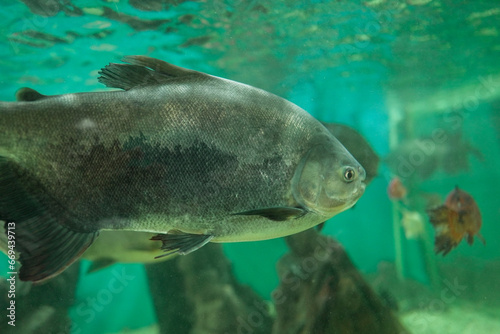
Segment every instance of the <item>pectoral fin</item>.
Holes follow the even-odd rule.
[[[435,228],[440,225],[446,225],[448,224],[450,211],[446,206],[443,205],[433,209],[427,210],[428,215],[431,223]]]
[[[0,155],[0,220],[5,221],[5,234],[15,236],[15,253],[22,265],[19,274],[20,280],[27,281],[40,282],[57,275],[76,260],[90,245],[98,235],[98,231],[76,231],[67,227],[74,225],[68,212],[55,201],[48,196],[46,190],[20,166],[16,163]]]
[[[307,212],[305,209],[296,207],[273,207],[269,208],[266,208],[247,211],[233,214],[234,215],[258,215],[269,219],[275,221],[282,221],[299,218],[305,215]]]
[[[170,255],[176,253],[183,255],[188,254],[200,248],[209,242],[213,237],[212,235],[195,234],[191,234],[185,233],[178,231],[171,231],[167,234],[159,234],[151,238],[150,240],[159,240],[163,242],[161,249],[165,251],[165,253],[159,256],[155,257],[155,259]]]

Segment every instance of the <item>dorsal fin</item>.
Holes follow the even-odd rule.
[[[16,100],[19,102],[30,102],[39,100],[47,97],[48,96],[42,94],[35,90],[31,88],[25,87],[19,89],[16,93]]]
[[[97,79],[107,87],[118,88],[128,90],[140,86],[144,86],[162,84],[168,83],[172,79],[187,76],[203,74],[201,72],[185,69],[157,59],[145,56],[127,56],[121,59],[125,64],[110,63],[98,72],[101,76]]]

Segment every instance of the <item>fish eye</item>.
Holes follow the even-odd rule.
[[[349,167],[347,167],[344,171],[343,177],[344,175],[344,180],[347,182],[352,182],[354,180],[355,176],[355,170],[353,168]]]

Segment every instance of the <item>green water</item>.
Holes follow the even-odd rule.
[[[355,206],[327,222],[322,233],[332,236],[342,244],[358,269],[376,290],[383,287],[399,302],[398,316],[412,333],[500,333],[498,317],[500,289],[497,284],[500,273],[500,201],[499,196],[500,98],[500,8],[496,1],[375,0],[371,1],[145,1],[27,1],[0,4],[0,101],[13,101],[19,87],[29,86],[47,95],[105,90],[97,80],[99,68],[126,55],[147,55],[181,66],[242,82],[274,93],[299,105],[321,121],[347,124],[361,133],[382,159],[378,175]],[[162,290],[150,292],[146,273],[142,264],[117,264],[88,275],[89,261],[82,260],[76,293],[68,311],[73,322],[71,333],[117,333],[128,329],[159,334],[151,295],[170,297]],[[433,254],[434,232],[425,213],[424,194],[437,194],[441,201],[457,185],[473,196],[482,212],[484,245],[478,239],[471,247],[464,241],[446,257]],[[481,158],[469,152],[450,135],[442,145],[455,150],[450,163],[459,169],[454,172],[438,167],[426,179],[416,175],[421,162],[410,163],[411,171],[400,175],[411,191],[407,202],[394,202],[388,198],[386,188],[397,171],[390,170],[384,159],[404,141],[431,136],[435,129],[461,135],[461,140],[480,152]],[[240,283],[247,284],[264,299],[272,302],[271,293],[280,284],[275,264],[288,250],[283,238],[258,242],[225,244],[224,250]],[[407,238],[400,222],[403,209],[420,212],[424,220],[424,232],[417,238]],[[447,282],[457,279],[466,289],[445,301],[441,298]],[[125,271],[130,278],[119,289],[108,292],[111,280]],[[414,149],[414,158],[438,155],[434,140],[431,153],[420,147]],[[0,270],[7,272],[7,257],[0,254]]]

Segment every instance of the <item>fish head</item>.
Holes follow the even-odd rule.
[[[329,218],[353,206],[364,192],[366,173],[364,169],[348,151],[344,147],[341,143],[333,137],[329,143],[314,146],[307,152],[298,165],[292,180],[292,187],[295,200],[301,205],[312,211]]]

